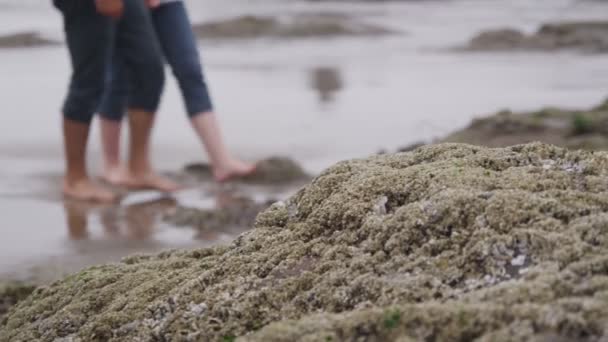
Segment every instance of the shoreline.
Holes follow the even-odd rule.
[[[131,204],[107,207],[66,202],[62,205],[71,221],[81,227],[70,227],[69,235],[76,239],[86,230],[85,223],[92,216],[107,231],[112,231],[111,226],[123,226],[125,222],[140,222],[132,229],[127,227],[119,228],[139,240],[167,231],[169,240],[186,241],[189,230],[195,233],[190,247],[195,249],[201,239],[208,242],[216,239],[221,244],[230,243],[233,238],[246,231],[253,223],[257,214],[268,208],[274,202],[285,199],[311,178],[294,162],[286,158],[270,158],[265,165],[264,174],[250,185],[238,183],[227,187],[214,186],[207,165],[198,163],[186,165],[182,171],[169,173],[170,176],[194,188],[178,195],[175,200],[151,194],[132,197]],[[421,142],[398,148],[396,152],[405,152],[429,145],[456,142],[491,147],[503,147],[539,141],[573,149],[608,150],[608,134],[602,128],[601,122],[608,122],[608,101],[586,110],[547,108],[529,112],[515,113],[505,110],[475,119],[466,127],[430,143]],[[36,276],[37,270],[45,267],[32,264],[32,270],[24,272],[4,272],[5,281],[24,281],[31,283],[45,283],[60,277]],[[62,198],[51,195],[56,189],[48,188],[36,194],[36,198],[47,198],[51,203],[63,203]],[[83,266],[69,267],[62,274],[74,272]],[[103,235],[95,233],[100,242],[105,244]],[[94,231],[99,231],[98,225],[93,225]],[[62,262],[56,261],[54,267]]]

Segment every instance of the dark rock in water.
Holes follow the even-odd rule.
[[[184,166],[184,172],[190,175],[195,177],[199,180],[213,180],[213,175],[211,165],[204,163],[192,163]]]
[[[373,25],[360,22],[343,15],[329,14],[303,14],[286,17],[244,16],[217,22],[194,25],[194,30],[199,38],[210,39],[243,39],[266,38],[293,38],[351,36],[380,35],[392,33],[390,30]]]
[[[526,38],[526,35],[520,31],[513,29],[505,28],[507,29],[500,29],[485,31],[473,38],[470,43],[469,48],[475,50],[504,50],[513,49],[521,45]]]
[[[0,36],[0,48],[20,48],[33,47],[48,46],[57,45],[60,43],[41,37],[39,33],[35,32],[23,32],[25,33],[20,33],[3,36]]]
[[[256,183],[262,183],[271,184],[309,181],[312,177],[306,173],[299,164],[291,159],[283,157],[273,157],[259,162],[254,173],[244,179],[249,182]]]
[[[310,86],[319,93],[319,101],[322,103],[330,102],[334,100],[334,94],[340,91],[344,86],[344,82],[340,70],[334,67],[318,67],[311,70]]]
[[[255,172],[252,175],[242,178],[241,181],[251,183],[274,184],[280,184],[296,182],[306,182],[312,177],[306,173],[299,164],[291,159],[284,157],[272,157],[258,162]],[[211,180],[213,176],[210,165],[202,163],[194,163],[186,166],[184,170],[187,174],[195,177],[200,180]]]
[[[3,316],[7,313],[9,309],[20,301],[24,299],[28,296],[34,291],[35,287],[31,285],[15,282],[0,282],[0,321],[2,321]]]
[[[253,38],[265,35],[274,30],[278,24],[276,19],[265,17],[243,16],[245,17],[242,17],[216,22],[195,25],[194,29],[199,38],[238,38],[240,39]]]
[[[168,251],[155,256],[132,256],[120,263],[89,268],[35,292],[12,309],[0,326],[0,341],[234,341],[331,341],[604,341],[608,333],[608,153],[573,151],[539,143],[494,149],[458,144],[424,146],[412,152],[342,162],[328,169],[286,202],[276,204],[257,216],[255,229],[242,235],[229,246],[187,251]]]
[[[491,30],[481,33],[472,39],[465,50],[480,51],[536,50],[541,51],[550,51],[571,49],[594,53],[603,53],[608,52],[608,21],[584,21],[580,22],[570,22],[550,24],[543,25],[535,34],[527,35],[517,30],[508,28],[504,29]]]
[[[501,147],[537,141],[553,144],[574,149],[608,150],[608,107],[607,102],[588,110],[573,110],[549,108],[527,113],[513,113],[509,111],[502,111],[494,115],[474,120],[469,127],[456,132],[441,140],[441,142],[450,142],[467,143],[491,147]]]

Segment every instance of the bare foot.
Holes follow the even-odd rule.
[[[256,164],[250,164],[236,159],[230,161],[224,165],[216,166],[213,171],[214,177],[217,182],[226,182],[232,180],[236,178],[240,178],[248,176],[254,173],[256,169]]]
[[[118,166],[116,167],[106,168],[100,178],[104,181],[112,185],[121,187],[122,186],[128,186],[130,183],[130,178],[128,170],[122,166]]]
[[[141,175],[131,175],[128,186],[129,188],[141,190],[156,190],[167,193],[174,192],[182,188],[180,185],[165,177],[155,173],[149,173]]]
[[[117,200],[118,196],[110,191],[94,183],[89,178],[85,178],[75,181],[71,181],[65,180],[63,186],[63,194],[67,197],[80,201],[107,203],[113,202]]]

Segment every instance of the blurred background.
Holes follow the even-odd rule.
[[[416,143],[435,141],[469,125],[473,119],[507,109],[519,112],[550,106],[564,108],[592,108],[608,96],[608,2],[585,0],[449,0],[424,1],[186,0],[200,44],[204,67],[221,123],[231,149],[246,160],[259,160],[275,156],[289,158],[312,176],[338,161],[396,149]],[[256,210],[275,200],[284,199],[302,184],[217,186],[195,177],[187,178],[194,187],[169,200],[153,194],[137,194],[118,207],[97,207],[62,201],[59,191],[63,166],[59,110],[70,73],[60,17],[48,0],[0,0],[0,94],[3,112],[0,117],[0,279],[45,281],[90,264],[117,260],[128,254],[174,248],[188,248],[227,242],[250,225]],[[154,135],[154,158],[160,169],[180,175],[184,165],[206,159],[184,113],[181,98],[173,78],[169,77]],[[89,158],[92,173],[99,169],[99,137],[96,125],[91,136]],[[176,220],[189,228],[176,228],[175,214],[186,208],[194,219]],[[225,221],[210,226],[219,209]]]

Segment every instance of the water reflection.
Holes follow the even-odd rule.
[[[99,240],[101,231],[102,240],[139,241],[155,240],[164,241],[167,238],[158,234],[178,234],[183,235],[185,231],[192,240],[201,240],[207,243],[216,243],[221,240],[230,240],[251,227],[258,213],[277,200],[271,196],[251,196],[241,189],[226,187],[207,187],[182,191],[172,197],[158,197],[158,194],[131,194],[119,205],[99,205],[67,200],[62,202],[65,214],[69,239],[73,241]]]
[[[99,212],[99,221],[103,230],[105,238],[131,240],[148,240],[154,236],[155,229],[159,221],[166,212],[177,207],[177,201],[173,198],[166,197],[151,201],[122,206],[117,205],[105,206],[84,203],[73,201],[64,201],[63,204],[66,215],[66,220],[69,238],[73,240],[84,240],[89,239],[90,235],[89,230],[89,220],[94,213]]]

